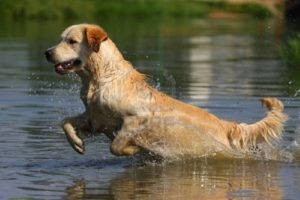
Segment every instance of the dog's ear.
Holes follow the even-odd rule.
[[[85,29],[87,40],[89,46],[94,52],[98,52],[100,47],[101,42],[105,41],[108,37],[106,32],[102,29],[99,27],[89,27]]]

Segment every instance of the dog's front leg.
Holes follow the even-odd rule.
[[[66,118],[63,120],[62,127],[70,144],[75,151],[81,154],[83,154],[85,150],[84,144],[83,140],[79,137],[78,132],[85,132],[89,130],[89,126],[87,118],[86,119],[85,114],[83,114],[73,117]]]

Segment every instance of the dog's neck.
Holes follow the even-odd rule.
[[[98,84],[103,85],[121,77],[125,76],[132,71],[135,71],[131,65],[125,60],[120,52],[113,42],[109,39],[108,39],[102,43],[101,43],[99,52],[93,52],[90,57],[86,65],[83,70],[77,73],[82,79],[83,83],[92,81],[94,84]]]
[[[81,78],[82,82],[81,97],[85,105],[87,105],[91,99],[91,95],[97,90],[101,90],[105,88],[109,87],[116,83],[121,85],[125,84],[129,80],[134,80],[138,85],[143,85],[145,76],[134,69],[130,63],[124,59],[122,55],[112,41],[109,39],[101,44],[100,51],[92,53],[86,65],[83,70],[78,71],[77,73]]]

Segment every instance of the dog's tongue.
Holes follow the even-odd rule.
[[[64,69],[62,65],[60,64],[56,65],[55,66],[55,70],[56,72],[61,74],[62,73],[64,72]]]

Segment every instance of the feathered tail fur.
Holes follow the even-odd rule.
[[[275,98],[262,98],[261,101],[263,106],[264,106],[269,110],[266,117],[259,121],[253,124],[234,124],[228,133],[228,137],[230,145],[234,148],[241,149],[247,149],[254,146],[259,142],[266,142],[270,145],[272,140],[277,140],[281,137],[283,130],[284,122],[288,119],[287,115],[283,111],[284,107],[282,102]]]

